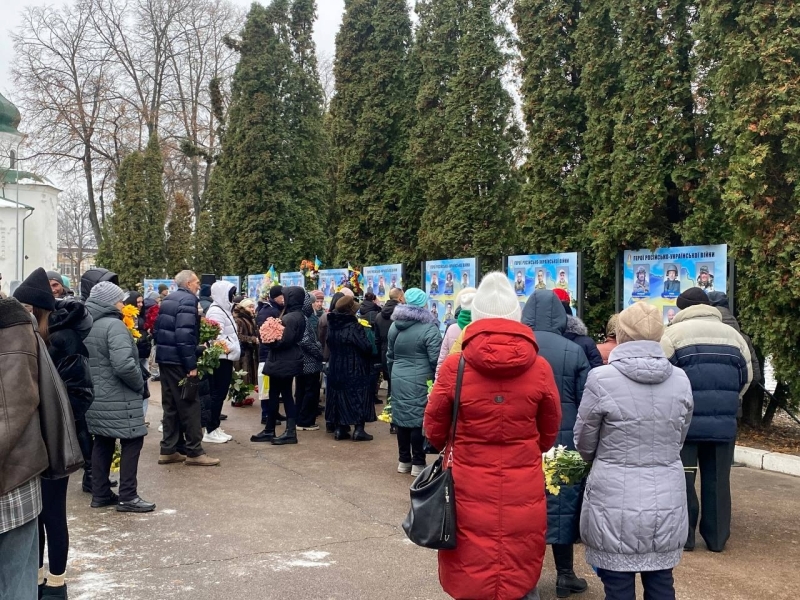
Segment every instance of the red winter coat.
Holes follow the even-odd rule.
[[[471,324],[465,331],[462,351],[466,361],[454,448],[453,475],[456,500],[457,546],[455,550],[439,551],[439,576],[443,590],[458,600],[519,600],[535,587],[540,576],[545,549],[547,511],[541,454],[550,449],[556,439],[561,419],[560,401],[552,370],[547,361],[539,357],[534,335],[529,327],[508,320],[486,319]],[[437,448],[445,447],[449,434],[460,354],[453,354],[443,363],[426,408],[424,427],[430,442]]]

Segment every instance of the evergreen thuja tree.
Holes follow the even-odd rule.
[[[167,273],[172,277],[182,270],[195,268],[193,256],[194,252],[193,243],[191,209],[189,201],[185,194],[179,192],[175,195],[174,204],[167,228]]]
[[[163,277],[166,273],[166,206],[163,187],[163,160],[157,136],[153,134],[145,151],[135,151],[124,158],[119,169],[111,215],[107,222],[107,233],[100,248],[98,262],[118,274],[121,286],[132,289],[146,277]]]
[[[229,112],[219,163],[213,173],[208,195],[225,269],[237,273],[260,273],[273,263],[282,270],[290,270],[303,250],[298,243],[305,224],[298,209],[298,191],[294,171],[296,124],[287,119],[295,65],[292,53],[288,1],[276,0],[267,8],[255,3],[251,6],[240,41],[227,40],[241,55],[233,77]]]
[[[708,100],[709,128],[718,152],[708,156],[714,181],[722,188],[722,210],[715,217],[721,221],[728,217],[732,231],[732,250],[737,262],[737,298],[743,329],[749,333],[765,356],[771,356],[778,385],[775,395],[783,401],[791,400],[797,405],[800,394],[800,330],[797,326],[800,307],[800,217],[800,130],[797,125],[797,116],[800,112],[800,97],[794,93],[800,74],[797,40],[800,35],[800,6],[794,3],[783,3],[731,0],[701,4],[698,28],[698,56],[706,67],[700,82],[700,94]],[[761,415],[757,410],[750,420],[754,423]],[[766,420],[775,412],[769,410]]]
[[[334,216],[336,222],[334,263],[374,264],[384,262],[415,246],[415,227],[406,220],[397,218],[399,212],[408,210],[404,203],[407,189],[402,164],[408,137],[408,115],[411,100],[406,79],[407,60],[411,39],[410,17],[404,0],[349,0],[346,4],[342,25],[337,35],[335,67],[336,93],[331,103],[330,125],[336,185]]]
[[[508,32],[494,14],[495,0],[474,0],[467,3],[461,24],[462,33],[458,45],[457,71],[448,82],[444,134],[449,147],[441,182],[447,187],[449,200],[444,212],[446,226],[437,232],[445,256],[479,256],[487,265],[500,263],[501,257],[509,251],[511,209],[517,188],[512,169],[513,151],[520,138],[520,132],[513,118],[513,101],[503,84],[502,78],[509,56],[498,46],[498,40],[508,39]]]

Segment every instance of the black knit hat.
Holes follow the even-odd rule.
[[[271,287],[269,291],[269,295],[270,299],[275,299],[283,295],[283,287],[279,285],[276,285]]]
[[[13,295],[20,303],[26,304],[46,310],[51,312],[55,310],[55,299],[51,290],[49,279],[46,272],[43,268],[36,268],[20,285],[14,292]]]
[[[711,303],[706,293],[700,287],[692,287],[681,293],[676,302],[677,306],[681,311],[692,306],[701,305],[710,305]]]

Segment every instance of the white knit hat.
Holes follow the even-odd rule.
[[[476,288],[472,287],[466,287],[461,290],[458,294],[456,298],[456,306],[460,306],[463,310],[471,310],[472,308],[474,299],[477,292]]]
[[[500,272],[493,272],[488,274],[483,279],[472,302],[472,322],[488,318],[500,318],[519,322],[521,318],[521,310],[519,299],[515,293],[506,275]]]

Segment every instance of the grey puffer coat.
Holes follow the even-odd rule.
[[[85,415],[89,430],[92,434],[119,439],[133,439],[147,435],[147,430],[144,424],[143,402],[144,380],[134,339],[123,322],[121,312],[115,307],[103,306],[90,299],[85,304],[93,320],[92,329],[84,342],[89,354],[89,362],[94,388],[94,400]]]
[[[407,305],[398,305],[392,315],[393,323],[389,331],[387,349],[387,362],[392,384],[392,422],[397,426],[411,428],[422,427],[428,395],[427,382],[434,379],[442,340],[437,320],[426,308]]]
[[[589,374],[574,431],[575,444],[584,459],[593,462],[586,486],[580,522],[581,538],[586,546],[586,559],[591,566],[608,570],[630,572],[654,571],[674,568],[680,560],[688,532],[685,477],[680,452],[690,426],[693,408],[691,384],[685,373],[668,361],[658,342],[637,341],[622,344],[612,351],[608,365],[592,370]]]

